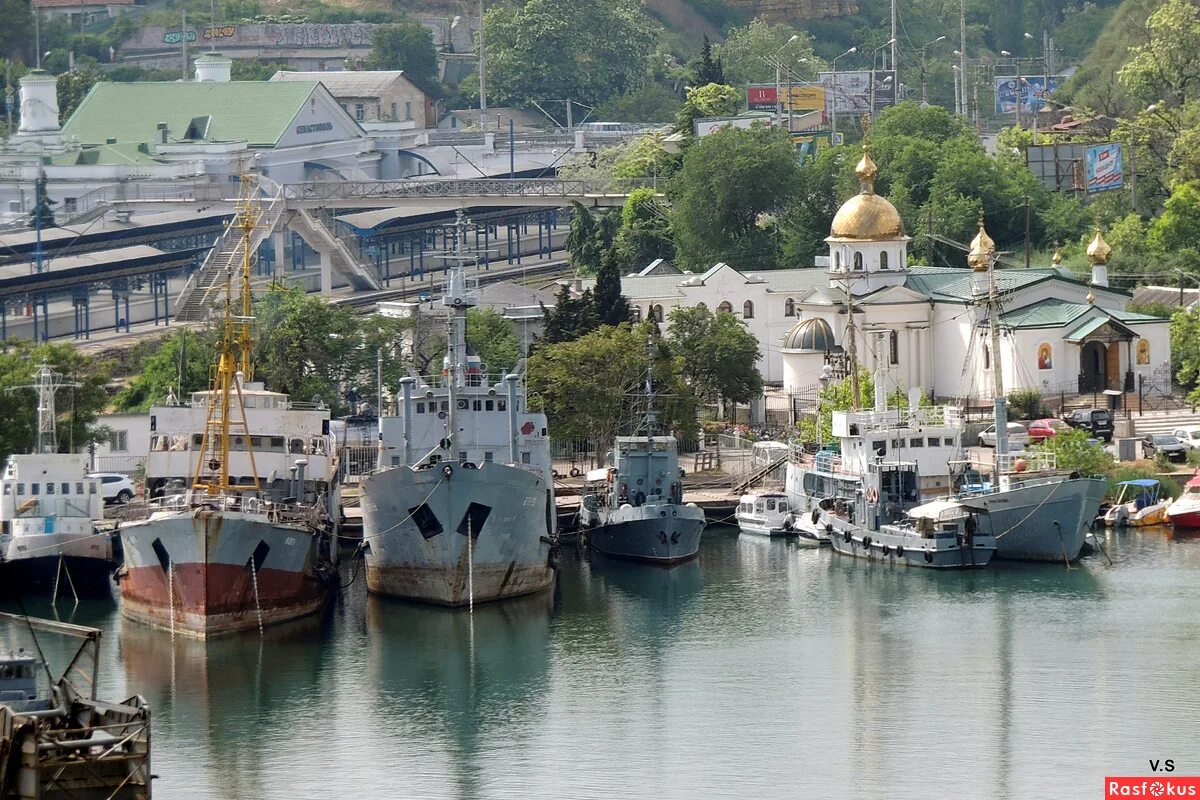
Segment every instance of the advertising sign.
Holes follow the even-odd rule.
[[[1088,146],[1085,153],[1086,189],[1088,193],[1117,189],[1123,187],[1123,162],[1121,146],[1118,142],[1098,145]]]
[[[785,113],[789,108],[794,111],[807,110],[824,110],[826,102],[825,89],[819,85],[793,85],[789,89],[786,85],[782,87],[782,109]],[[748,108],[752,110],[775,110],[777,102],[776,89],[774,85],[757,84],[748,86],[747,91]]]
[[[1030,113],[1041,110],[1046,104],[1046,96],[1056,90],[1064,79],[1060,76],[1049,76],[1049,85],[1047,89],[1046,77],[1039,75],[1021,76],[1021,113]],[[995,113],[1000,114],[1012,114],[1016,112],[1017,76],[996,76],[994,85],[995,97]]]
[[[874,77],[875,110],[878,111],[895,103],[895,82],[894,73],[889,70],[875,70],[877,71],[827,72],[820,73],[819,80],[825,91],[827,114],[836,109],[837,113],[866,113],[870,107],[872,77]]]

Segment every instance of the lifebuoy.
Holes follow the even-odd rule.
[[[449,480],[453,476],[454,470],[451,465],[447,464],[443,468],[442,472],[445,479]]]
[[[864,537],[863,543],[863,547],[869,550],[872,544],[872,540],[871,537]]]
[[[867,501],[873,504],[877,502],[879,498],[878,491],[873,487],[867,489],[866,493],[866,497]]]

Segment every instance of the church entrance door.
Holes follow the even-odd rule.
[[[1081,347],[1080,356],[1079,393],[1092,393],[1101,391],[1107,387],[1107,376],[1108,354],[1104,343],[1096,341],[1088,341]]]

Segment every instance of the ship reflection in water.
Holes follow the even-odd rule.
[[[671,568],[619,562],[565,547],[555,591],[461,611],[366,597],[360,566],[342,564],[343,590],[325,616],[253,634],[203,643],[122,622],[111,604],[81,605],[74,621],[104,627],[102,697],[142,693],[153,707],[155,798],[493,798],[998,797],[1079,797],[1105,775],[1145,771],[1144,753],[1185,753],[1200,750],[1200,693],[1178,668],[1194,661],[1194,642],[1186,632],[1200,628],[1200,539],[1168,537],[1148,529],[1097,534],[1114,567],[1099,553],[1067,570],[1060,565],[1004,563],[989,571],[942,573],[888,566],[711,527],[696,560]],[[22,631],[0,626],[0,641],[23,646]],[[52,661],[55,643],[40,639]]]

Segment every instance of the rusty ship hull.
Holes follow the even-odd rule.
[[[126,563],[118,575],[123,616],[136,622],[200,638],[236,633],[303,617],[320,611],[328,596],[328,587],[318,556],[317,536],[303,525],[273,521],[265,514],[201,508],[187,508],[176,511],[157,512],[145,521],[126,524],[120,531]]]
[[[427,469],[396,467],[366,476],[361,485],[367,586],[371,592],[452,607],[497,600],[543,591],[553,585],[555,570],[550,561],[550,495],[544,479],[528,470],[486,461],[477,468],[465,468],[452,462]]]

